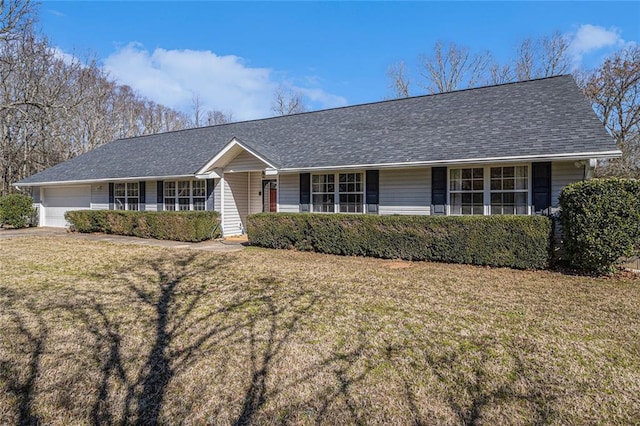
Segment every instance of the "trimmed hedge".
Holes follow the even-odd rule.
[[[0,197],[0,225],[9,225],[15,228],[23,228],[27,226],[34,216],[35,210],[33,206],[33,199],[29,196],[16,193]]]
[[[560,219],[563,230],[563,242],[565,253],[569,266],[584,272],[601,274],[613,272],[620,257],[632,255],[640,246],[640,180],[614,178],[612,179],[594,179],[568,185],[562,190],[559,200],[561,210]]]
[[[365,256],[497,266],[504,266],[522,269],[542,269],[548,267],[552,224],[548,217],[538,216],[488,216],[466,217],[424,216],[379,216],[367,215],[262,213],[248,216],[247,224],[249,242],[253,245],[271,248],[286,249],[294,248],[300,250],[331,254]]]
[[[92,210],[66,211],[65,218],[71,225],[71,230],[86,233],[97,232],[120,235],[189,242],[199,242],[219,236],[219,213],[207,211],[158,212],[136,211]]]

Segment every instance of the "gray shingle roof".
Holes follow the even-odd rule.
[[[28,178],[17,184],[136,177],[193,175],[235,136],[280,169],[294,169],[356,165],[483,159],[502,157],[565,155],[580,153],[604,153],[613,151],[617,148],[570,75],[514,83],[326,110],[301,114],[186,130],[114,141]]]

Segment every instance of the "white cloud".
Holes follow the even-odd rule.
[[[575,33],[569,35],[570,41],[569,52],[574,60],[574,64],[578,66],[586,55],[607,49],[623,46],[625,42],[622,38],[619,30],[615,28],[611,28],[607,29],[603,27],[589,24],[582,24]]]
[[[193,96],[198,94],[202,110],[218,110],[232,113],[235,119],[243,120],[271,116],[271,104],[278,82],[273,80],[271,68],[255,68],[247,66],[242,58],[233,55],[219,56],[210,51],[155,49],[152,53],[139,44],[130,43],[106,58],[103,64],[106,70],[121,83],[128,85],[144,96],[157,102],[191,114]],[[320,108],[343,105],[346,101],[341,97],[327,93],[320,89],[297,88]]]

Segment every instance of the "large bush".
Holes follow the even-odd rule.
[[[33,201],[31,197],[23,194],[10,194],[0,198],[0,225],[8,225],[17,228],[22,228],[27,226],[34,215]]]
[[[138,237],[191,242],[199,242],[219,236],[219,216],[218,212],[196,211],[172,212],[121,211],[105,210],[82,210],[78,211],[68,211],[65,215],[66,220],[71,224],[71,230],[84,233],[95,232]]]
[[[561,209],[560,218],[563,230],[563,239],[566,258],[571,267],[590,273],[605,273],[613,271],[618,260],[623,256],[630,256],[640,245],[640,181],[628,179],[594,179],[569,185],[561,192],[559,201]]]
[[[281,214],[263,213],[248,216],[247,223],[249,242],[253,245],[272,248],[293,248],[331,254],[369,256],[384,258],[395,258],[510,267],[524,269],[542,269],[548,266],[550,249],[551,219],[539,216],[491,216],[469,217],[417,216],[388,216],[321,214]]]

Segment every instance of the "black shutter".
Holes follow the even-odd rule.
[[[432,200],[432,210],[431,214],[438,215],[442,215],[446,214],[447,194],[447,167],[432,167],[432,192],[431,196]]]
[[[139,210],[143,212],[146,208],[146,184],[144,181],[140,181],[139,184]]]
[[[163,186],[163,181],[157,181],[157,211],[162,211],[164,210],[163,203],[163,193],[164,195]]]
[[[302,173],[299,175],[300,179],[300,212],[310,212],[311,194],[311,177],[310,173]]]
[[[367,170],[366,173],[366,195],[367,213],[377,214],[378,210],[379,198],[379,170]]]
[[[108,183],[108,188],[109,206],[109,210],[114,210],[114,184],[115,183],[112,182]]]
[[[209,211],[213,211],[214,209],[214,179],[207,179],[206,182],[206,192],[207,196],[206,201],[206,210]]]
[[[539,212],[548,208],[551,206],[551,162],[540,162],[532,164],[532,182],[533,186],[532,195],[532,200],[535,212]]]

